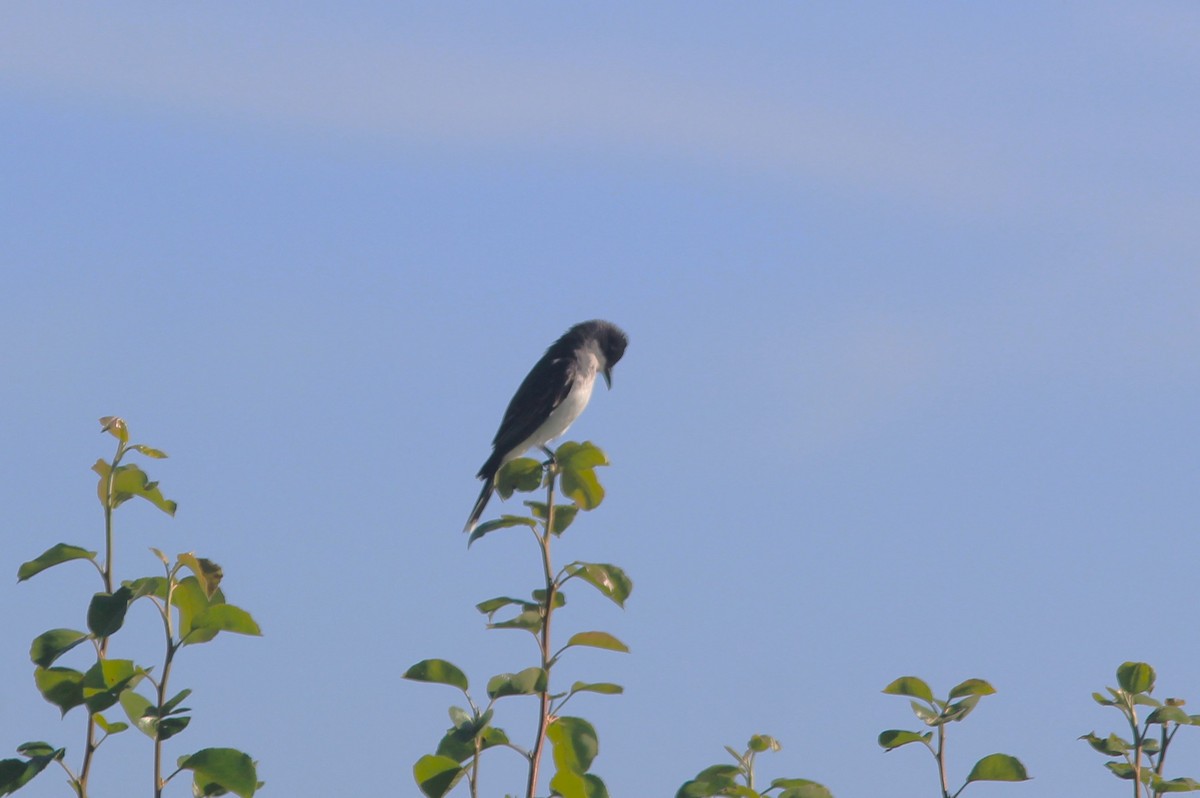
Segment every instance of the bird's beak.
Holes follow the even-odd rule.
[[[607,367],[601,372],[605,380],[607,387],[611,390],[611,367]]]

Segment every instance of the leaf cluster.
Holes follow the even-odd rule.
[[[507,748],[528,760],[531,784],[536,781],[544,740],[549,743],[555,770],[549,784],[554,794],[563,798],[606,798],[607,791],[603,781],[589,770],[600,747],[594,727],[586,719],[562,714],[563,707],[578,694],[618,695],[624,688],[609,682],[574,682],[568,690],[552,691],[551,674],[569,649],[586,647],[625,653],[629,648],[611,633],[595,630],[574,632],[560,648],[552,649],[550,637],[551,619],[567,602],[566,586],[575,579],[623,608],[633,588],[632,579],[614,564],[575,561],[554,572],[551,566],[551,547],[571,526],[580,511],[590,511],[601,503],[605,494],[595,469],[608,464],[607,456],[591,443],[568,442],[559,446],[547,464],[527,457],[508,462],[496,476],[496,490],[505,500],[515,493],[546,489],[546,501],[525,500],[529,515],[505,515],[477,526],[468,543],[500,529],[524,527],[531,530],[537,543],[544,572],[544,585],[531,591],[528,599],[509,595],[493,597],[475,605],[491,630],[516,629],[530,633],[539,649],[538,663],[521,671],[493,675],[486,684],[487,702],[479,703],[472,697],[467,677],[460,667],[444,659],[426,659],[410,667],[403,678],[454,687],[464,695],[466,706],[450,706],[451,724],[432,753],[419,758],[412,771],[422,793],[430,798],[445,796],[465,779],[473,796],[478,794],[481,753],[492,748]],[[497,701],[514,696],[538,697],[542,707],[535,743],[529,749],[513,742],[506,731],[493,723]],[[571,503],[554,502],[556,485]]]
[[[209,642],[221,632],[260,636],[261,630],[248,612],[227,602],[219,586],[223,575],[219,565],[189,552],[170,559],[158,549],[151,549],[163,566],[163,574],[124,581],[114,590],[112,514],[127,500],[140,497],[172,517],[178,504],[164,497],[158,485],[137,465],[120,461],[131,452],[156,460],[168,457],[163,451],[143,444],[130,444],[127,424],[118,417],[101,418],[102,430],[117,439],[117,450],[111,462],[100,459],[92,468],[99,476],[98,495],[105,514],[105,562],[93,550],[60,542],[17,568],[18,581],[24,581],[51,568],[77,560],[89,562],[101,577],[104,589],[92,595],[86,610],[86,630],[55,628],[38,635],[29,646],[36,688],[64,717],[77,706],[86,709],[87,736],[82,766],[77,774],[65,762],[66,749],[40,742],[26,743],[17,749],[25,758],[0,761],[0,796],[17,790],[54,761],[64,769],[78,798],[86,798],[91,758],[108,737],[134,727],[150,738],[155,746],[155,795],[177,773],[189,770],[193,775],[193,794],[200,796],[234,793],[242,798],[251,798],[258,786],[255,763],[245,753],[227,748],[208,748],[178,758],[176,772],[165,777],[158,771],[160,744],[188,728],[190,709],[181,703],[192,693],[187,688],[167,698],[172,661],[181,647]],[[107,656],[109,638],[123,629],[130,607],[139,600],[153,604],[163,624],[165,657],[158,669]],[[59,664],[71,651],[90,642],[94,658],[88,668],[80,669]],[[119,704],[129,722],[110,720],[101,714]],[[136,691],[140,684],[151,685],[150,698]]]
[[[1119,779],[1135,781],[1138,795],[1144,786],[1151,795],[1200,790],[1200,782],[1190,777],[1165,778],[1164,771],[1166,754],[1179,729],[1186,726],[1200,726],[1200,715],[1189,715],[1183,708],[1186,702],[1175,697],[1160,701],[1151,696],[1156,683],[1156,673],[1148,663],[1124,662],[1116,671],[1118,688],[1106,687],[1107,695],[1093,692],[1092,697],[1100,705],[1117,709],[1125,719],[1132,739],[1126,739],[1113,732],[1104,738],[1091,732],[1080,737],[1101,755],[1116,758],[1104,764]],[[1149,710],[1144,720],[1139,721],[1139,706]]]
[[[571,504],[553,506],[554,518],[549,531],[556,536],[561,536],[571,524],[580,510],[589,511],[598,507],[606,495],[595,469],[610,464],[602,450],[590,442],[581,443],[568,441],[558,446],[549,462],[544,463],[532,458],[517,458],[505,464],[496,475],[495,490],[505,501],[517,492],[528,493],[544,488],[549,489],[554,481],[558,480],[563,494],[571,500]],[[468,545],[496,530],[521,526],[533,529],[546,522],[550,512],[545,502],[525,501],[531,512],[530,516],[508,515],[478,525],[468,539]]]
[[[937,698],[924,680],[914,676],[904,676],[895,680],[882,690],[885,694],[909,697],[912,711],[921,722],[935,730],[922,732],[896,729],[885,730],[878,735],[878,743],[887,752],[912,743],[921,743],[930,751],[938,765],[943,798],[956,798],[970,783],[982,781],[1024,781],[1029,779],[1025,768],[1019,760],[1007,754],[997,753],[983,757],[975,763],[962,786],[954,793],[949,792],[946,776],[945,741],[947,724],[963,721],[976,707],[982,697],[994,694],[995,690],[989,683],[981,679],[968,679],[955,686],[945,699]]]
[[[692,779],[684,783],[676,793],[675,798],[714,798],[718,796],[735,796],[739,798],[765,798],[770,795],[776,798],[832,798],[830,791],[824,786],[814,781],[798,778],[775,778],[768,787],[760,791],[756,789],[755,759],[759,753],[780,751],[782,746],[776,739],[768,735],[756,734],[749,739],[746,749],[740,752],[729,746],[724,748],[734,760],[734,764],[722,763],[712,765],[703,769]]]

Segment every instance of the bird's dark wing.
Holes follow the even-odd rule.
[[[569,394],[577,374],[576,358],[573,352],[567,355],[549,350],[523,380],[506,409],[503,419],[493,440],[494,453],[489,462],[502,458],[514,448],[526,440],[546,421],[550,414]],[[479,476],[487,477],[487,464]]]

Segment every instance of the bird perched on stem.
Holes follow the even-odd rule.
[[[475,528],[495,488],[495,476],[503,465],[533,447],[540,447],[553,459],[553,453],[545,446],[548,442],[562,435],[584,410],[590,399],[597,374],[602,375],[610,389],[612,368],[624,354],[628,341],[624,332],[612,323],[600,319],[577,323],[551,345],[521,383],[508,406],[493,441],[493,451],[476,476],[485,482],[463,531],[470,532]]]

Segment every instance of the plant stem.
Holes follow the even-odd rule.
[[[478,783],[479,761],[482,747],[480,738],[477,735],[474,742],[475,752],[471,767],[471,772],[469,776],[469,785],[471,798],[478,798]]]
[[[545,581],[545,594],[543,600],[543,621],[539,639],[542,667],[546,672],[546,684],[540,695],[540,705],[537,736],[531,755],[526,794],[526,798],[534,798],[539,776],[540,762],[543,753],[547,730],[550,720],[550,701],[549,672],[551,665],[551,621],[557,588],[550,556],[550,546],[554,517],[554,485],[557,478],[557,465],[552,461],[548,466],[547,509],[544,531],[539,537]]]
[[[112,582],[113,566],[113,539],[112,516],[114,509],[114,487],[118,464],[124,452],[124,444],[118,441],[118,447],[110,468],[106,483],[106,493],[104,509],[105,531],[105,563],[103,573],[105,591],[111,594],[113,590]],[[102,641],[102,646],[106,646],[106,639]]]
[[[1126,702],[1129,723],[1134,737],[1135,748],[1133,766],[1133,774],[1134,798],[1141,798],[1141,770],[1143,747],[1143,735],[1138,731],[1136,709],[1132,695],[1126,695]]]
[[[1155,772],[1162,777],[1164,767],[1166,751],[1179,727],[1178,722],[1168,734],[1168,723],[1163,723],[1161,731],[1161,742]]]
[[[167,687],[174,656],[179,647],[169,637],[162,674],[158,684],[157,692],[158,706],[160,712],[166,701]],[[155,798],[161,798],[162,792],[165,782],[161,777],[162,769],[162,741],[158,727],[156,727],[154,741],[154,792]],[[158,719],[161,723],[163,719],[160,714]]]
[[[163,614],[163,618],[166,646],[163,669],[157,685],[157,695],[158,723],[163,722],[162,710],[166,703],[168,686],[174,657],[183,641],[177,644],[174,638],[173,619],[171,612],[172,601],[178,566],[173,570],[168,567],[166,597]],[[160,728],[156,724],[154,740],[154,766],[153,778],[155,798],[161,798],[163,788],[165,783],[162,777],[162,741]]]
[[[950,798],[950,794],[948,788],[944,754],[945,736],[945,725],[944,723],[938,727],[938,749],[936,754],[939,770],[940,781],[943,798]]]
[[[118,465],[125,451],[125,443],[118,440],[117,450],[112,461],[106,483],[104,505],[105,543],[105,559],[101,574],[103,579],[105,592],[111,594],[113,590],[113,525],[112,518],[114,507],[114,485]],[[98,745],[96,738],[96,723],[89,711],[87,723],[84,754],[79,776],[75,781],[77,795],[81,798],[86,798],[88,781],[93,757]],[[108,643],[108,638],[104,637],[99,640],[98,660],[106,659]]]

